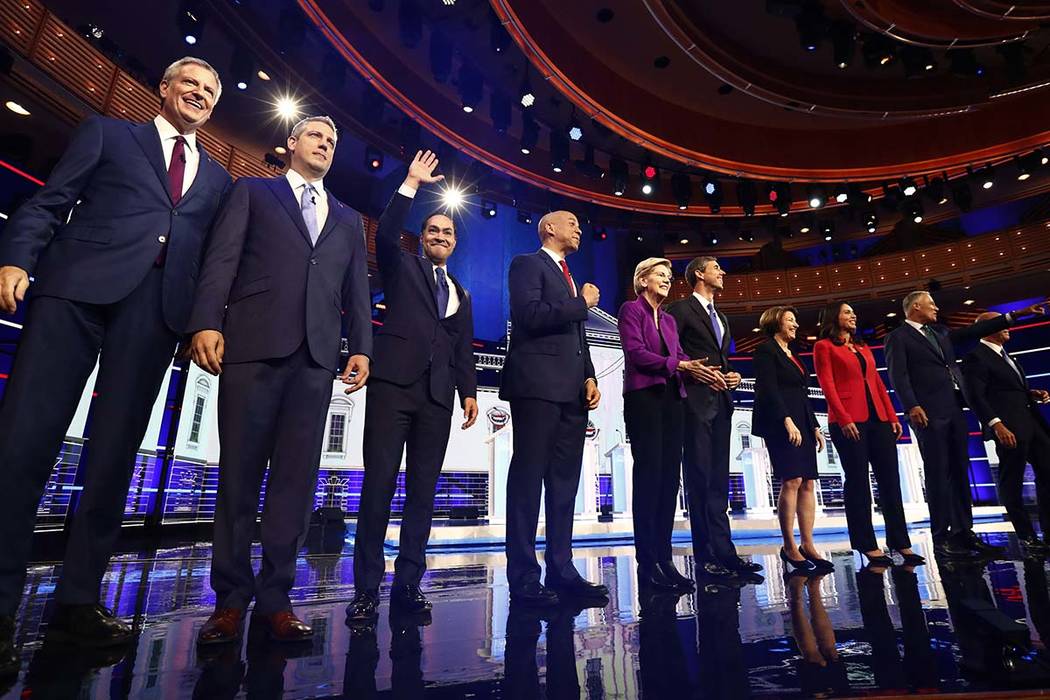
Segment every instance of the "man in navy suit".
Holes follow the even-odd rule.
[[[355,536],[354,565],[355,596],[346,613],[354,625],[376,621],[379,587],[385,572],[383,546],[400,465],[407,443],[406,494],[390,604],[413,615],[426,615],[432,606],[419,587],[426,568],[425,550],[431,527],[435,489],[445,456],[457,388],[464,413],[463,430],[473,425],[477,417],[476,376],[472,346],[473,326],[471,299],[466,290],[448,273],[446,265],[456,246],[456,230],[452,218],[437,212],[425,218],[420,235],[423,257],[402,251],[400,245],[403,224],[419,186],[443,180],[443,176],[433,174],[439,162],[432,152],[416,153],[405,180],[380,218],[376,235],[376,255],[387,308],[385,323],[375,338],[376,361],[372,369],[366,404],[363,453],[365,473]]]
[[[132,629],[100,604],[99,585],[122,522],[129,479],[156,397],[188,319],[204,239],[231,179],[226,171],[205,153],[195,133],[207,121],[222,89],[217,73],[205,61],[187,56],[168,67],[160,83],[161,109],[154,121],[142,124],[91,116],[80,126],[45,186],[10,218],[0,242],[0,310],[14,314],[33,278],[25,325],[0,409],[0,486],[5,510],[0,529],[0,667],[10,662],[13,616],[19,604],[38,504],[87,381],[99,361],[90,440],[83,463],[84,485],[73,521],[50,631],[97,645],[122,643],[131,637]]]
[[[1037,404],[1050,400],[1047,390],[1031,388],[1021,363],[1006,351],[1005,345],[1010,339],[1010,330],[1004,329],[985,337],[962,361],[962,372],[967,384],[967,398],[982,423],[984,440],[994,440],[999,461],[999,498],[1027,556],[1042,559],[1050,552],[1045,539],[1050,531],[1050,429]],[[1025,511],[1022,494],[1025,465],[1032,464],[1035,479],[1038,511],[1044,540],[1038,537]],[[977,322],[999,317],[998,312],[986,312],[977,317]]]
[[[691,359],[702,361],[693,376],[697,381],[686,384],[683,477],[698,573],[707,578],[724,580],[736,578],[749,583],[760,583],[762,566],[739,557],[733,543],[728,514],[730,439],[733,404],[730,392],[739,385],[742,376],[730,366],[729,357],[732,340],[727,318],[715,306],[715,293],[723,291],[725,273],[715,257],[700,256],[690,261],[684,276],[693,289],[691,296],[668,305],[668,312],[675,318],[682,348]]]
[[[372,342],[369,292],[362,216],[325,191],[323,180],[334,158],[337,135],[332,119],[321,116],[298,121],[287,140],[292,166],[286,175],[273,178],[242,178],[235,184],[216,221],[205,256],[190,323],[193,359],[206,371],[220,375],[218,414],[220,459],[211,583],[216,593],[216,610],[199,632],[198,643],[213,644],[240,639],[246,607],[255,599],[255,616],[268,624],[271,637],[282,642],[312,637],[312,629],[296,617],[289,601],[298,550],[305,533],[316,487],[324,429],[340,355],[341,331],[348,339],[351,357],[339,376],[351,393],[363,387],[368,376]],[[257,577],[253,572],[250,552],[264,470],[270,464],[262,522],[262,565]]]
[[[513,454],[508,473],[506,546],[508,579],[512,601],[528,605],[547,606],[558,605],[559,595],[585,602],[599,602],[609,594],[605,586],[586,581],[573,567],[571,544],[575,502],[581,471],[588,411],[597,408],[600,396],[585,334],[585,324],[589,310],[599,302],[599,289],[589,282],[577,288],[564,258],[579,249],[581,235],[577,216],[564,210],[543,215],[537,226],[542,248],[534,253],[516,256],[511,263],[508,278],[512,330],[501,382],[500,398],[510,402],[513,424]],[[540,567],[536,558],[536,537],[541,491],[544,488],[546,541],[546,585],[540,584]]]
[[[1002,553],[1002,549],[984,542],[973,532],[972,505],[969,477],[969,430],[963,410],[966,387],[965,379],[956,362],[955,345],[996,333],[1012,325],[1017,317],[1045,312],[1040,304],[953,330],[936,323],[939,309],[928,291],[917,290],[908,294],[902,303],[906,322],[886,336],[885,349],[889,376],[900,404],[907,414],[923,459],[927,501],[930,513],[931,533],[937,553],[949,557],[969,558]]]

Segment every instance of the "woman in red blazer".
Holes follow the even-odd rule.
[[[818,381],[827,400],[831,439],[840,456],[844,473],[844,500],[851,546],[865,556],[873,566],[890,566],[894,561],[879,548],[871,521],[871,491],[869,486],[868,469],[870,463],[879,487],[879,504],[884,518],[888,547],[902,554],[906,564],[922,564],[924,559],[912,551],[901,496],[896,442],[903,431],[884,384],[878,374],[873,353],[856,334],[857,325],[856,314],[847,302],[832,302],[826,306],[821,315],[820,340],[814,345],[814,363]]]

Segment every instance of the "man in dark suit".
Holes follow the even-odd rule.
[[[733,544],[727,511],[728,499],[731,422],[733,407],[730,391],[739,385],[741,377],[730,365],[728,355],[732,342],[727,318],[715,308],[714,295],[723,289],[725,274],[715,257],[700,256],[687,265],[686,278],[693,288],[693,294],[668,306],[668,310],[676,321],[683,350],[692,359],[701,359],[704,363],[694,375],[698,382],[687,384],[683,469],[686,494],[697,566],[701,575],[718,579],[738,578],[746,582],[761,582],[761,565],[739,557]]]
[[[906,411],[923,459],[927,498],[930,514],[931,532],[938,554],[951,557],[969,557],[1001,554],[1003,549],[985,543],[973,533],[972,504],[969,479],[969,431],[963,411],[966,382],[956,362],[955,345],[1003,330],[1014,323],[1015,317],[1044,312],[1040,304],[964,327],[951,330],[936,322],[939,310],[930,294],[920,290],[907,294],[903,303],[906,322],[886,336],[885,350],[889,376],[901,407]]]
[[[423,257],[402,251],[400,245],[403,224],[419,186],[443,180],[443,176],[433,174],[439,160],[429,151],[417,154],[409,166],[408,175],[380,218],[376,235],[376,255],[387,307],[385,322],[375,339],[376,358],[367,395],[363,447],[365,473],[354,545],[354,598],[346,612],[352,623],[371,623],[376,619],[379,587],[384,574],[383,546],[400,465],[407,443],[406,499],[401,522],[400,541],[391,596],[392,605],[412,614],[426,614],[432,606],[418,586],[426,569],[425,550],[431,527],[435,489],[445,456],[457,388],[464,413],[463,429],[469,428],[477,418],[476,376],[472,346],[473,330],[471,299],[466,290],[447,272],[446,263],[457,245],[454,221],[440,212],[425,218],[420,235]]]
[[[1050,428],[1036,404],[1050,400],[1047,390],[1031,389],[1020,362],[1011,356],[1004,347],[1010,338],[1010,330],[1004,329],[987,336],[962,360],[962,371],[967,384],[968,401],[975,411],[982,425],[984,439],[995,441],[999,464],[999,497],[1027,556],[1043,558],[1050,551],[1045,539],[1039,539],[1024,509],[1022,490],[1025,465],[1031,462],[1035,478],[1040,524],[1045,538],[1050,531]],[[993,319],[1001,314],[987,311],[978,317],[977,322]]]
[[[323,180],[334,157],[337,135],[330,117],[310,117],[295,124],[287,141],[292,165],[284,177],[239,179],[218,216],[205,256],[189,327],[194,333],[191,350],[195,362],[208,372],[221,375],[218,410],[220,459],[211,583],[216,593],[216,610],[199,632],[199,644],[230,642],[240,638],[246,607],[255,598],[255,619],[263,617],[274,640],[293,641],[309,638],[313,631],[293,614],[288,595],[294,580],[296,556],[305,533],[315,491],[325,422],[339,360],[341,330],[347,339],[351,357],[338,378],[348,385],[347,394],[362,388],[368,376],[372,341],[365,243],[361,215],[325,191]],[[262,567],[254,577],[250,552],[263,473],[270,463],[261,529]]]
[[[4,493],[4,516],[0,521],[0,666],[10,662],[13,616],[19,605],[38,504],[87,380],[99,360],[90,444],[81,467],[85,479],[70,534],[63,572],[56,594],[58,605],[48,631],[101,645],[124,642],[133,630],[99,603],[99,585],[120,529],[129,482],[153,404],[187,323],[203,242],[230,181],[228,173],[205,153],[195,133],[209,118],[222,89],[216,72],[203,60],[187,57],[169,65],[160,84],[161,110],[152,122],[140,124],[94,116],[82,123],[45,186],[10,218],[0,242],[0,310],[13,314],[34,277],[26,321],[0,410],[0,493]]]
[[[508,579],[512,601],[527,605],[550,606],[559,603],[559,595],[593,603],[609,595],[606,586],[585,581],[573,566],[571,545],[575,500],[580,478],[588,411],[597,407],[600,396],[584,329],[589,310],[599,302],[599,289],[588,282],[577,288],[564,258],[579,249],[581,233],[576,215],[564,210],[544,214],[537,226],[542,248],[534,253],[516,256],[511,263],[508,279],[512,328],[507,356],[501,378],[500,398],[510,402],[513,425],[513,454],[508,472],[506,549]],[[541,584],[535,546],[541,491],[545,489],[546,585]]]

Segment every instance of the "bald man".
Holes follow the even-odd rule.
[[[608,594],[606,586],[585,581],[572,565],[571,543],[575,500],[580,478],[588,411],[597,408],[600,396],[585,334],[585,324],[589,310],[599,302],[599,289],[590,283],[577,286],[565,258],[579,249],[581,234],[578,218],[569,211],[557,211],[543,215],[537,226],[542,248],[535,253],[517,256],[511,263],[508,280],[512,325],[509,349],[502,374],[500,398],[510,402],[513,425],[513,454],[508,474],[506,551],[508,580],[513,603],[546,607],[558,604],[560,596],[585,604],[604,601]],[[541,570],[536,557],[536,537],[541,491],[545,499],[546,549],[546,586],[540,583]]]
[[[969,404],[977,414],[986,440],[994,440],[999,461],[999,496],[1027,557],[1043,559],[1050,551],[1045,540],[1038,537],[1024,509],[1022,491],[1025,464],[1031,463],[1035,476],[1039,519],[1044,539],[1050,527],[1050,427],[1036,404],[1050,401],[1050,394],[1045,390],[1031,388],[1021,364],[1006,351],[1005,345],[1010,339],[1009,328],[985,336],[963,360],[962,371],[966,381]],[[986,312],[977,317],[977,323],[1001,316],[998,312]]]

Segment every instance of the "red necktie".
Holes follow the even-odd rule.
[[[571,275],[568,268],[565,260],[560,260],[559,263],[563,273],[563,275],[569,287],[571,293],[574,298],[576,295],[576,291],[572,281]]]
[[[185,138],[180,135],[176,137],[168,170],[169,188],[173,203],[177,205],[182,197],[184,175],[186,162],[185,151]]]

